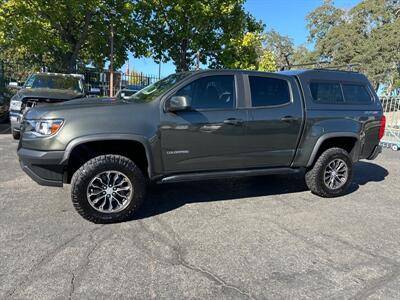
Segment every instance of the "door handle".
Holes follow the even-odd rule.
[[[286,122],[291,122],[296,120],[296,118],[292,116],[285,116],[283,117],[279,120]]]
[[[229,118],[225,120],[224,119],[223,123],[229,125],[239,126],[243,124],[243,120],[242,119],[230,118]]]

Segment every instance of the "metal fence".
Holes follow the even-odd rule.
[[[395,97],[380,97],[382,103],[384,114],[386,118],[386,123],[385,134],[382,140],[382,145],[388,147],[392,148],[394,150],[400,149],[400,96]]]
[[[122,88],[124,88],[129,85],[133,85],[136,87],[145,87],[159,80],[158,76],[135,72],[130,73],[126,73],[118,71],[113,72],[113,96]],[[92,88],[96,88],[100,90],[100,96],[110,96],[110,72],[106,70],[102,72],[95,71],[91,69],[87,69],[84,71],[78,73],[84,75],[85,86],[88,91]],[[10,81],[15,81],[21,83],[25,81],[30,72],[27,71],[23,72],[17,72],[9,68],[0,61],[0,88],[4,88]]]
[[[133,73],[113,72],[113,95],[115,95],[119,90],[128,86],[145,87],[161,79],[157,76],[152,75],[148,75],[141,73]],[[100,94],[104,96],[110,96],[110,72],[100,72],[86,71],[82,74],[84,75],[86,88],[89,90],[92,88],[97,88],[100,90]]]

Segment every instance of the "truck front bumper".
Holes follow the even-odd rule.
[[[375,146],[375,147],[372,153],[371,153],[369,157],[366,158],[369,160],[374,160],[382,151],[382,146],[380,145],[379,145]]]
[[[64,155],[64,151],[40,151],[20,148],[17,153],[19,158],[20,164],[23,171],[36,182],[40,185],[46,186],[63,187],[63,179],[65,166],[61,163]]]

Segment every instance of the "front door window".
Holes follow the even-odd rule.
[[[195,110],[208,109],[233,109],[235,105],[234,91],[235,87],[234,79],[234,75],[221,75],[219,76],[210,76],[201,78],[187,85],[176,93],[177,96],[187,96],[190,100],[191,108]]]

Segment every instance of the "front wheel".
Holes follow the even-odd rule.
[[[20,132],[14,130],[13,129],[12,134],[14,140],[19,140],[20,138]]]
[[[86,219],[95,223],[108,223],[119,222],[127,220],[138,210],[144,199],[146,191],[146,181],[144,176],[140,169],[128,158],[118,155],[103,155],[92,159],[87,162],[80,168],[74,174],[71,182],[72,188],[71,192],[73,205],[79,214]]]
[[[323,197],[337,197],[345,194],[352,180],[353,168],[352,160],[347,152],[340,148],[330,148],[322,153],[320,157],[317,160],[313,168],[307,171],[305,177],[307,186],[313,193]]]

